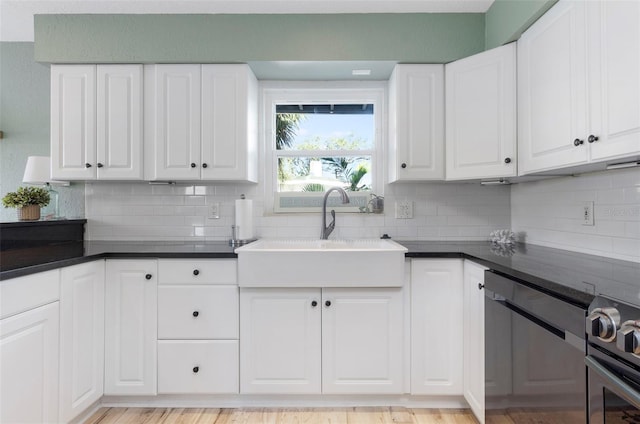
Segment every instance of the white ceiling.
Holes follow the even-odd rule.
[[[47,0],[0,0],[0,41],[33,41],[33,14],[223,14],[300,13],[480,13],[486,12],[494,0],[167,0],[163,1],[147,0],[73,0],[69,1]]]

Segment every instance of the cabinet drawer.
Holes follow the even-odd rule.
[[[239,289],[235,286],[201,286],[195,285],[173,286],[158,286],[158,339],[238,339],[239,331]]]
[[[16,278],[0,282],[0,319],[44,305],[59,300],[60,296],[60,270],[57,269]]]
[[[236,261],[235,259],[175,260],[168,259],[164,260],[159,260],[159,275],[158,284],[237,284]]]
[[[226,340],[222,341],[158,341],[158,393],[184,394],[205,393],[239,393],[239,345],[237,340]]]

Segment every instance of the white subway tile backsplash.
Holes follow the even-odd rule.
[[[640,261],[640,250],[638,230],[640,223],[640,203],[637,196],[640,189],[640,172],[634,169],[587,174],[575,177],[557,178],[533,182],[511,185],[511,221],[514,232],[526,232],[526,241],[530,243],[635,261]],[[582,205],[583,201],[594,201],[595,226],[582,226]]]
[[[496,229],[509,229],[526,234],[526,242],[531,243],[636,261],[640,260],[640,174],[635,170],[619,170],[573,177],[557,178],[497,187],[489,187],[466,183],[396,183],[385,187],[385,213],[381,215],[337,213],[337,225],[332,237],[378,237],[385,233],[397,239],[440,240],[487,240],[490,232]],[[254,201],[255,236],[265,238],[315,238],[319,236],[321,218],[319,213],[278,215],[265,210],[265,199],[261,186],[229,183],[204,185],[200,184],[152,185],[144,183],[86,183],[87,238],[91,239],[116,240],[196,240],[221,241],[230,239],[234,217],[235,201],[242,193]],[[413,201],[414,219],[395,219],[395,201]],[[581,214],[583,201],[594,201],[595,226],[582,226]],[[219,203],[219,219],[208,219],[209,205]]]

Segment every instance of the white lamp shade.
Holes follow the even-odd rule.
[[[50,172],[50,158],[43,156],[28,156],[27,162],[23,178],[23,183],[36,184],[44,184],[51,181]]]
[[[55,181],[51,179],[50,164],[50,157],[42,156],[28,156],[27,162],[23,178],[23,183],[39,185],[48,183],[62,185],[69,185],[69,183],[64,181]]]

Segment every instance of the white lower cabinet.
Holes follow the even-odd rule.
[[[464,396],[480,424],[484,424],[485,420],[485,354],[484,331],[484,273],[487,268],[465,259],[464,264],[463,302],[463,341],[464,345],[463,354],[463,384]]]
[[[177,394],[189,394],[238,393],[238,387],[239,345],[238,340],[158,340],[158,393]]]
[[[241,331],[242,339],[241,362],[241,393],[305,394],[383,394],[403,393],[403,300],[401,288],[352,289],[334,288],[329,289],[309,288],[283,289],[278,288],[254,289],[241,289]]]
[[[155,395],[157,391],[157,273],[157,260],[107,260],[106,264],[105,333],[105,371],[104,394],[109,395]]]
[[[411,269],[411,395],[463,395],[463,321],[463,267],[461,259],[412,259]]]
[[[102,397],[104,380],[104,334],[105,270],[105,260],[91,262],[61,269],[60,324],[60,399],[59,422],[68,422],[79,415]]]
[[[328,394],[368,393],[389,394],[403,392],[403,297],[401,288],[332,288],[322,290],[322,392]]]
[[[58,421],[59,319],[59,304],[58,301],[0,320],[0,423],[52,423]]]
[[[321,392],[321,290],[313,288],[281,289],[249,289],[241,288],[240,293],[240,327],[241,341],[240,364],[240,393],[250,393],[312,394]]]
[[[196,260],[192,259],[161,259],[158,263],[159,268],[158,291],[158,394],[234,394],[239,392],[239,290],[237,284],[236,261],[225,259]]]

